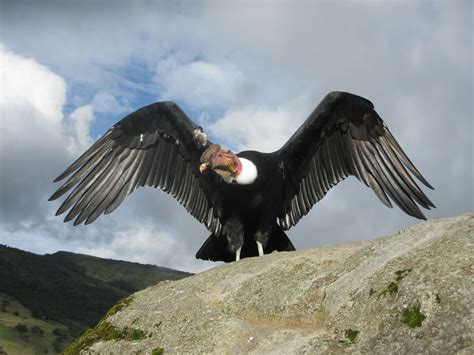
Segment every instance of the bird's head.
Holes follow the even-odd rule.
[[[227,149],[225,149],[218,145],[214,144],[202,153],[200,160],[201,164],[199,168],[201,173],[203,173],[206,171],[211,170],[223,177],[225,179],[234,178],[241,172],[242,166],[240,161],[236,154]]]

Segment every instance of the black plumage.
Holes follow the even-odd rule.
[[[329,93],[281,149],[272,153],[245,151],[238,154],[239,159],[247,159],[255,165],[258,173],[254,182],[244,184],[224,179],[217,172],[200,171],[204,152],[210,152],[206,156],[214,154],[209,141],[200,127],[196,126],[177,105],[171,102],[160,102],[141,108],[118,122],[54,181],[70,177],[49,199],[54,200],[75,187],[59,208],[57,214],[68,212],[64,221],[74,220],[74,225],[91,223],[103,213],[109,213],[119,206],[126,196],[140,186],[158,187],[175,197],[199,222],[205,224],[211,235],[195,256],[204,259],[230,261],[243,257],[259,255],[258,246],[266,253],[276,250],[295,250],[284,231],[293,226],[338,182],[352,175],[371,188],[385,206],[392,207],[391,201],[395,202],[402,210],[413,217],[426,219],[418,206],[428,209],[435,206],[417,185],[410,173],[428,187],[432,188],[405,154],[375,110],[371,102],[361,97],[343,92]]]

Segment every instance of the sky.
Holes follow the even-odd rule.
[[[119,119],[144,105],[163,100],[173,100],[217,142],[234,150],[252,149],[270,152],[282,146],[327,93],[335,90],[351,92],[370,99],[406,153],[436,190],[423,189],[438,208],[425,212],[428,219],[451,217],[473,210],[473,6],[471,1],[152,1],[0,1],[0,243],[41,254],[62,250],[199,272],[219,264],[195,259],[194,255],[209,233],[171,197],[159,190],[142,188],[130,195],[114,213],[101,217],[91,225],[74,227],[54,215],[61,201],[47,202],[48,197],[60,186],[51,181]],[[369,188],[351,177],[336,185],[288,234],[297,249],[369,239],[391,234],[419,222],[396,208],[385,208]]]

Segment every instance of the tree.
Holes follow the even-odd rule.
[[[68,334],[67,330],[59,329],[61,328],[55,328],[53,331],[53,333],[59,341],[63,340],[67,338]]]
[[[20,323],[16,324],[13,328],[14,329],[17,331],[21,334],[29,332],[28,331],[28,329],[27,325]]]
[[[43,336],[44,334],[44,330],[43,330],[38,326],[32,326],[30,330],[31,333],[37,335]]]

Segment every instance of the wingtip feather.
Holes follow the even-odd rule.
[[[424,182],[422,181],[426,187],[432,190],[435,190],[433,186],[425,179],[424,178]]]
[[[54,183],[58,182],[64,178],[63,174],[60,175],[53,180],[53,184]]]
[[[73,222],[73,226],[76,226],[82,223],[82,220],[78,220],[80,219],[78,218]]]
[[[418,219],[427,220],[426,216],[422,213],[424,212],[419,211],[419,215],[418,213],[417,216],[414,217],[417,217]]]

